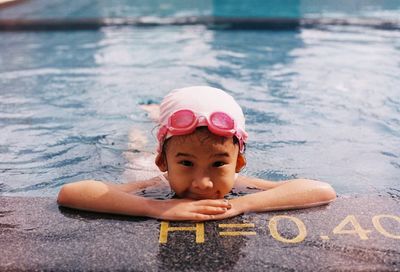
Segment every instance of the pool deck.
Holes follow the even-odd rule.
[[[339,197],[336,202],[328,206],[302,210],[242,215],[228,220],[201,223],[163,222],[158,220],[82,212],[58,207],[54,199],[49,198],[0,197],[0,271],[33,270],[107,271],[113,270],[150,271],[330,271],[334,270],[359,271],[400,271],[400,199],[386,196],[354,196],[349,198]]]

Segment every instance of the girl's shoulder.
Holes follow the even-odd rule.
[[[271,181],[257,178],[239,175],[236,179],[235,183],[235,187],[249,188],[247,187],[254,188],[264,190],[266,190],[274,188],[282,184],[284,182]]]
[[[165,186],[169,186],[168,180],[165,178],[163,174],[154,177],[146,180],[132,181],[126,182],[128,183],[118,184],[112,184],[113,187],[125,192],[134,192],[142,190],[146,188],[152,187]],[[107,184],[111,185],[110,183]]]

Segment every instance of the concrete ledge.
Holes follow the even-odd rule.
[[[136,17],[128,18],[79,18],[27,19],[23,18],[9,19],[0,19],[0,31],[68,31],[91,30],[97,30],[103,27],[122,27],[126,26],[139,27],[179,26],[194,25],[203,25],[209,28],[214,29],[234,30],[238,29],[243,30],[275,30],[279,31],[286,30],[296,30],[300,28],[324,28],[332,26],[346,26],[367,27],[388,30],[400,30],[400,20],[368,19],[353,19],[305,18],[301,19],[289,18],[243,18],[225,17],[203,16],[189,16],[191,17],[157,18]]]
[[[158,220],[82,212],[58,207],[52,198],[40,198],[0,197],[0,271],[31,270],[63,270],[80,271],[84,270],[99,271],[116,270],[149,271],[272,271],[380,270],[400,271],[400,199],[376,196],[361,196],[363,197],[340,198],[334,203],[328,206],[303,210],[253,214],[248,214],[227,220],[201,223],[163,222]]]

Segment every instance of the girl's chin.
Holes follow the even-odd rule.
[[[223,198],[220,193],[221,192],[217,192],[210,194],[203,193],[205,194],[198,193],[195,193],[189,192],[183,195],[184,198],[188,198],[197,200],[210,199],[219,199]]]

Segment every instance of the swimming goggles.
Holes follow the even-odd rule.
[[[237,125],[234,119],[226,113],[222,112],[214,112],[206,116],[197,114],[188,109],[182,109],[174,112],[168,119],[168,123],[160,128],[157,137],[160,144],[159,149],[160,153],[163,142],[168,135],[186,135],[192,133],[198,126],[207,126],[211,133],[221,136],[228,137],[235,136],[239,142],[239,149],[242,154],[244,151],[244,144],[246,141],[248,136],[246,132],[237,127]]]

